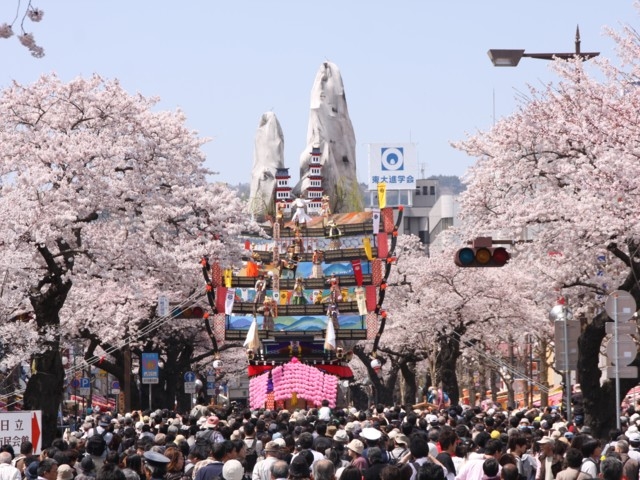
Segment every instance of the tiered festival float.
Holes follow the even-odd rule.
[[[402,219],[402,209],[382,208],[368,212],[330,213],[330,197],[322,193],[320,170],[320,151],[315,147],[311,153],[311,171],[317,181],[306,193],[308,198],[291,198],[287,184],[288,170],[280,167],[276,174],[280,186],[275,189],[275,218],[262,224],[265,236],[248,236],[243,240],[246,251],[245,266],[238,272],[224,269],[215,261],[203,260],[203,271],[207,285],[207,294],[213,313],[213,329],[205,322],[216,350],[226,341],[244,341],[249,366],[250,388],[250,407],[255,408],[303,408],[320,404],[326,399],[332,407],[336,405],[339,379],[351,379],[354,375],[348,365],[353,355],[351,348],[360,340],[373,339],[375,352],[387,315],[382,309],[387,279],[393,265],[398,228]]]
[[[353,355],[351,349],[358,340],[379,338],[383,331],[386,315],[382,308],[387,278],[393,265],[398,226],[402,220],[402,211],[389,208],[367,212],[332,214],[328,213],[328,199],[324,197],[315,210],[316,216],[310,216],[314,211],[308,200],[297,199],[291,204],[281,202],[276,205],[276,219],[263,227],[268,237],[245,237],[246,265],[238,272],[223,269],[218,263],[202,260],[209,300],[214,313],[212,334],[219,348],[225,341],[243,341],[246,351],[250,381],[250,408],[303,408],[320,405],[325,398],[333,408],[336,404],[339,379],[351,379],[354,375],[348,365]]]

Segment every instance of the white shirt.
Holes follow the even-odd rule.
[[[593,478],[598,478],[598,470],[596,462],[593,459],[589,458],[584,458],[581,466],[580,471],[588,474]]]
[[[252,480],[271,480],[271,473],[270,468],[278,459],[274,457],[268,457],[264,459],[259,461],[258,461],[254,467],[252,474]]]
[[[21,474],[19,470],[15,467],[14,467],[9,464],[3,464],[0,464],[0,480],[21,480]]]
[[[324,407],[324,406],[319,409],[318,414],[318,418],[319,420],[328,421],[331,419],[331,411],[330,407]]]

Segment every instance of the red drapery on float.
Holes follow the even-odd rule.
[[[353,378],[353,373],[350,367],[346,366],[338,365],[324,364],[322,365],[314,365],[314,367],[319,369],[327,373],[337,376],[342,379],[349,379]],[[271,365],[248,365],[248,376],[251,377],[261,374],[273,369],[275,367]]]

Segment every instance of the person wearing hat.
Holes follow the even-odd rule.
[[[144,453],[144,470],[147,480],[155,479],[160,480],[164,478],[168,464],[170,463],[170,459],[164,455],[151,450]]]
[[[361,470],[367,469],[369,465],[367,459],[362,455],[364,450],[364,445],[361,441],[357,439],[353,439],[346,447],[348,455],[351,460],[349,465],[356,467]]]
[[[365,458],[369,459],[368,450],[370,448],[376,447],[380,447],[380,441],[382,437],[382,432],[376,428],[370,427],[366,427],[360,432],[359,437],[365,446],[365,448],[362,454]],[[382,457],[383,455],[382,463],[387,464],[389,463],[389,456],[386,448],[382,450]]]
[[[252,476],[252,480],[271,480],[271,466],[280,459],[281,451],[280,442],[276,441],[271,441],[266,444],[264,449],[265,457],[264,459],[257,461],[253,469]]]
[[[215,415],[211,415],[202,422],[201,431],[197,433],[196,438],[206,440],[212,444],[224,441],[224,438],[218,428],[220,422],[219,418]]]
[[[632,427],[627,430],[626,435],[628,439],[630,448],[629,451],[629,457],[639,462],[640,464],[640,432],[638,432],[636,427]],[[634,428],[636,429],[633,431],[629,431]]]
[[[37,470],[40,461],[34,460],[26,467],[24,471],[25,477],[28,480],[37,480],[38,477]]]
[[[540,439],[537,442],[541,449],[541,453],[538,460],[540,466],[536,475],[536,480],[553,480],[557,474],[562,469],[563,459],[562,457],[554,454],[555,440],[549,436],[545,436]],[[597,474],[593,477],[596,478]]]
[[[224,463],[222,471],[222,476],[224,480],[242,480],[244,475],[244,468],[241,462],[235,459],[230,459]]]
[[[73,480],[74,476],[74,472],[71,466],[66,464],[63,464],[58,467],[57,476],[57,480]]]
[[[397,431],[393,431],[389,433],[389,437],[393,444],[393,449],[389,453],[390,459],[390,463],[395,464],[399,462],[409,451],[409,440],[407,436]]]

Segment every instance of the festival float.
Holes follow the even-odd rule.
[[[328,207],[328,198],[324,196],[316,202],[300,199],[278,202],[276,218],[262,226],[267,237],[244,237],[245,255],[244,267],[238,271],[227,270],[216,262],[203,259],[202,265],[207,285],[207,293],[213,313],[212,332],[218,349],[225,341],[244,342],[248,364],[250,408],[304,408],[320,405],[325,398],[332,407],[336,406],[339,380],[354,378],[348,364],[353,355],[351,349],[357,341],[368,339],[377,342],[384,329],[386,313],[382,308],[387,279],[394,262],[398,226],[402,220],[402,208],[384,208],[366,212],[331,214]]]
[[[391,158],[392,148],[385,168],[388,174],[378,184],[378,209],[362,211],[356,168],[355,136],[348,112],[341,73],[335,64],[325,61],[319,68],[311,92],[307,145],[300,158],[300,180],[294,188],[289,187],[289,171],[284,166],[284,135],[274,112],[262,114],[256,136],[249,202],[249,210],[262,227],[262,235],[245,235],[245,265],[238,271],[227,270],[213,259],[204,259],[202,264],[210,306],[213,312],[212,321],[205,322],[215,350],[225,342],[243,342],[248,363],[250,407],[302,408],[319,405],[326,399],[332,407],[336,405],[339,380],[354,378],[349,363],[353,355],[352,347],[360,340],[374,340],[374,353],[385,324],[386,313],[382,309],[387,279],[393,264],[398,228],[402,219],[402,208],[385,208],[385,182],[409,180],[403,176],[402,155]]]

